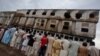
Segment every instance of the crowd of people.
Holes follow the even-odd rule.
[[[34,31],[29,29],[14,27],[7,28],[4,32],[4,28],[0,27],[0,35],[1,43],[6,44],[11,46],[9,47],[15,48],[20,50],[27,56],[100,56],[99,54],[99,50],[95,47],[95,43],[93,42],[90,43],[90,46],[88,46],[87,42],[83,42],[81,45],[79,42],[75,41],[68,40],[64,37],[58,36],[54,36],[54,34],[49,32],[47,34],[45,31],[45,33],[37,31]]]

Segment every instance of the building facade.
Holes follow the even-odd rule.
[[[2,11],[4,12],[0,12],[0,24],[3,24],[4,27],[9,25],[11,21],[13,18],[15,12],[13,11]]]
[[[40,31],[51,32],[55,34],[56,35],[60,35],[58,36],[65,37],[66,39],[73,40],[83,42],[90,42],[95,38],[96,32],[96,24],[98,23],[99,17],[99,10],[94,10],[90,9],[89,11],[89,9],[85,10],[87,9],[82,10],[72,9],[19,9],[21,10],[17,10],[14,15],[13,18],[13,19],[11,23],[11,25],[16,25],[20,27],[23,27],[32,29],[32,28],[37,30]]]

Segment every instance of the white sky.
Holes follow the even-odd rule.
[[[7,11],[11,10],[24,9],[100,9],[100,0],[0,0],[0,11]],[[97,25],[97,30],[96,39],[94,40],[96,43],[96,47],[100,49],[100,36],[99,38],[100,34],[100,19],[99,22]]]

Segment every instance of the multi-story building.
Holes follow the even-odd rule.
[[[96,32],[96,24],[98,23],[99,15],[99,10],[85,9],[81,10],[75,9],[20,9],[22,10],[17,10],[15,14],[14,15],[13,19],[11,23],[13,25],[19,25],[17,26],[22,27],[37,29],[39,31],[51,32],[62,37],[65,37],[66,39],[73,40],[81,42],[88,41],[86,42],[90,42],[95,38]]]
[[[0,24],[3,24],[3,26],[6,26],[10,24],[10,22],[13,18],[13,16],[15,12],[13,11],[4,11],[0,12]]]

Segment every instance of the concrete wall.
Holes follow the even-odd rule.
[[[72,33],[76,35],[91,37],[94,38],[95,36],[96,31],[95,33],[96,30],[96,24],[95,23],[91,23],[87,22],[89,23],[85,22],[76,22],[76,25],[74,31],[75,29],[75,33]],[[82,32],[82,28],[87,28],[88,30],[88,32]],[[85,24],[87,26],[82,26],[82,24]]]
[[[29,10],[25,9],[21,9],[23,10],[19,10],[15,13],[21,13],[25,15],[27,18],[27,16],[33,18],[34,19],[32,22],[31,20],[32,23],[31,24],[34,24],[33,28],[35,28],[47,30],[59,32],[71,34],[81,36],[89,37],[94,38],[95,37],[96,29],[96,23],[98,22],[99,16],[99,11],[97,10],[68,10],[66,9],[62,10],[64,9],[59,10],[61,9],[56,10],[55,8],[55,10],[49,9],[46,10],[46,8],[45,10],[41,9],[27,9]],[[24,17],[19,23],[19,25],[26,24],[25,21],[26,21],[27,23],[28,19],[26,20]],[[63,29],[64,22],[68,22],[69,23],[68,28],[67,30]],[[66,18],[65,15],[65,13],[71,13],[68,15],[72,16],[70,18]],[[76,18],[76,14],[78,13],[81,14],[80,18]],[[42,23],[45,25],[41,26],[41,20],[43,20],[46,22]],[[55,11],[55,15],[51,15],[52,10],[53,11]],[[52,26],[56,25],[55,26],[55,28],[51,28],[50,25],[53,24]],[[44,13],[46,11],[46,15],[42,15],[43,11]],[[33,15],[32,13],[34,13],[32,12],[36,11],[36,14]],[[84,31],[84,30],[89,32],[82,32],[82,30]],[[91,13],[93,17],[90,17],[90,15]],[[28,10],[29,12],[27,15]],[[33,23],[33,21],[34,21],[36,22]],[[67,14],[66,16],[68,16]],[[52,22],[53,21],[55,22]]]
[[[4,12],[0,12],[0,23],[6,26],[10,24],[10,23],[13,18],[15,12],[11,11],[6,11]]]
[[[62,10],[64,9],[60,10],[55,10],[55,16],[54,14],[54,16],[50,15],[53,10],[54,12],[54,10],[50,9],[52,10],[48,9],[47,10],[45,9],[46,10],[41,9],[37,9],[36,12],[36,14],[34,15],[31,14],[35,11],[35,9],[31,10],[30,9],[28,10],[24,9],[22,10],[18,10],[17,13],[22,13],[26,15],[24,16],[30,16],[37,17],[41,17],[52,18],[56,18],[69,20],[80,21],[85,21],[94,22],[98,22],[98,17],[99,19],[98,14],[99,14],[98,10],[66,10],[68,9],[64,10],[66,9]],[[68,18],[70,19],[64,17],[65,12],[69,12],[71,17],[72,18]],[[76,14],[79,13],[83,15],[78,19],[76,18]],[[91,15],[89,14],[94,14],[94,17],[92,18],[88,17]],[[42,15],[42,14],[45,10],[46,11],[46,15]],[[29,14],[25,14],[29,11],[30,11]]]
[[[36,18],[27,18],[27,20],[25,26],[31,27],[32,26],[33,26],[35,19]]]

